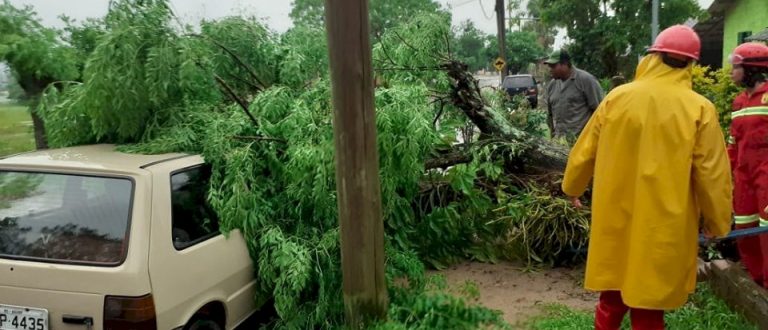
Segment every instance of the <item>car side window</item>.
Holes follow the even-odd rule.
[[[218,220],[206,197],[211,173],[210,166],[203,165],[171,174],[172,229],[172,237],[174,246],[177,250],[181,250],[216,236],[219,234]]]

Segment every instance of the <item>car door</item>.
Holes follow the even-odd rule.
[[[209,303],[222,304],[226,313],[226,328],[230,328],[241,321],[253,311],[255,289],[254,268],[242,235],[238,230],[232,231],[228,238],[219,232],[218,219],[206,200],[211,170],[208,165],[203,164],[201,157],[188,157],[166,163],[156,165],[151,168],[155,178],[152,218],[152,228],[149,263],[151,283],[155,300],[159,329],[172,329],[186,324],[200,308]]]

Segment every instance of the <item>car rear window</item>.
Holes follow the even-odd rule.
[[[127,244],[126,240],[129,223],[132,200],[133,182],[129,179],[104,177],[24,172],[0,171],[0,257],[57,262],[107,264],[118,264],[122,262]]]
[[[534,80],[530,77],[523,76],[519,77],[506,77],[503,82],[504,88],[512,88],[527,87],[531,87],[535,85]]]

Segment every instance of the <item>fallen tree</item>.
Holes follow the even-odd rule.
[[[49,143],[55,147],[93,143],[118,143],[123,151],[148,153],[175,152],[200,153],[213,167],[208,201],[219,216],[222,230],[242,230],[256,265],[260,301],[272,297],[279,317],[272,326],[298,328],[331,328],[342,324],[341,283],[330,97],[323,29],[300,26],[276,36],[255,19],[232,17],[202,23],[199,33],[180,32],[165,1],[125,0],[114,2],[105,20],[105,33],[86,63],[81,82],[62,83],[48,89],[38,109],[48,128]],[[566,157],[566,149],[509,125],[504,108],[491,106],[464,65],[449,58],[450,20],[444,14],[422,15],[382,35],[374,47],[375,68],[383,83],[375,90],[383,215],[385,219],[387,266],[391,302],[389,326],[439,328],[449,324],[464,328],[503,323],[498,314],[480,307],[467,307],[459,298],[429,293],[424,266],[440,268],[465,259],[493,261],[522,251],[530,259],[548,262],[562,250],[586,243],[587,214],[570,209],[566,200],[553,197]],[[480,137],[458,144],[455,129],[470,122],[481,131]],[[523,219],[535,225],[540,237],[528,236]],[[391,284],[395,278],[407,278],[405,287]],[[532,183],[545,177],[545,187]]]
[[[482,133],[481,139],[497,138],[511,142],[520,147],[519,150],[502,154],[509,158],[505,159],[510,162],[524,164],[528,171],[532,173],[539,172],[563,172],[567,162],[568,148],[562,145],[554,143],[541,137],[534,136],[512,126],[491,109],[483,99],[476,79],[469,72],[466,64],[456,61],[451,61],[440,65],[440,66],[452,80],[451,85],[450,97],[453,105],[460,109]],[[470,157],[459,157],[454,154],[453,159],[460,161],[464,161]]]

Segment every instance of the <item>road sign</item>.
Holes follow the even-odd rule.
[[[506,63],[505,62],[501,57],[498,57],[494,62],[493,64],[497,71],[502,71]]]

